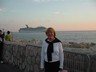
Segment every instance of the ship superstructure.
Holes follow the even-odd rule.
[[[20,27],[19,32],[44,32],[46,29],[46,27],[41,26],[33,28],[28,26],[27,24],[26,27],[27,28],[21,28]]]

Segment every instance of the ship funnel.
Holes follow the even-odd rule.
[[[27,28],[30,28],[28,27],[30,26],[26,25]]]

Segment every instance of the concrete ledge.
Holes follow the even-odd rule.
[[[4,56],[4,61],[9,63],[10,64],[14,65],[12,66],[17,66],[18,68],[24,72],[41,72],[40,69],[40,60],[41,46],[37,45],[27,44],[23,43],[25,44],[10,42],[6,42],[4,45],[4,52],[3,56],[4,54],[3,58]],[[64,48],[64,69],[65,67],[68,71],[69,72],[96,72],[96,52],[95,48],[88,49],[84,48],[86,49],[82,48],[84,49],[80,48]]]

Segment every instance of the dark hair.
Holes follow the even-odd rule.
[[[10,34],[10,31],[7,31],[7,34]]]
[[[3,31],[1,30],[0,30],[1,33]]]

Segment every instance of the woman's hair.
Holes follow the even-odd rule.
[[[56,31],[51,27],[50,27],[46,30],[45,34],[46,33],[47,36],[47,33],[51,31],[54,32],[54,36],[56,36]]]

